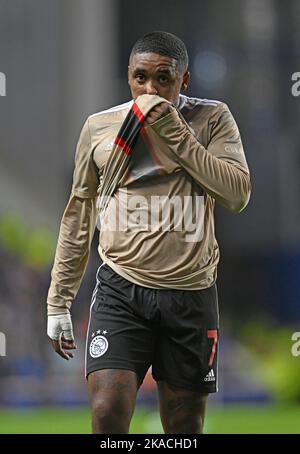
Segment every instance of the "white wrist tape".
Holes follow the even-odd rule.
[[[62,334],[66,340],[74,340],[72,323],[70,314],[64,314],[60,315],[48,315],[47,331],[47,335],[53,340],[59,340]]]

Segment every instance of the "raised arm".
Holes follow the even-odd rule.
[[[173,107],[171,112],[150,125],[152,129],[169,147],[173,151],[177,161],[207,193],[227,208],[234,212],[240,212],[245,208],[249,200],[251,189],[249,173],[238,128],[226,104],[221,104],[210,120],[207,129],[211,132],[207,149],[199,142],[180,114]]]

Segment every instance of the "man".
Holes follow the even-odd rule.
[[[162,425],[166,433],[202,433],[208,394],[217,391],[218,306],[215,282],[219,251],[214,232],[213,212],[215,200],[234,212],[240,212],[248,203],[250,192],[249,173],[238,129],[229,109],[224,103],[183,96],[180,92],[186,90],[189,84],[188,55],[184,43],[174,35],[164,32],[152,32],[137,41],[131,52],[128,70],[128,81],[134,101],[116,107],[89,117],[84,126],[78,143],[72,192],[62,219],[48,299],[48,333],[55,351],[67,360],[73,357],[71,351],[75,346],[69,310],[77,292],[86,267],[99,209],[101,221],[99,241],[99,253],[103,261],[97,272],[97,284],[93,294],[87,339],[86,372],[91,400],[93,433],[127,433],[134,410],[137,392],[149,367],[157,383]]]

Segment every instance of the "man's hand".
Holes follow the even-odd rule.
[[[174,110],[174,108],[169,104],[165,102],[162,102],[162,103],[156,106],[150,111],[146,117],[145,122],[145,123],[149,125],[155,122],[156,121]]]
[[[63,358],[68,360],[73,357],[73,353],[65,350],[77,349],[77,348],[74,342],[72,322],[71,320],[71,316],[68,312],[68,314],[56,315],[48,315],[47,335],[50,337],[54,350]]]

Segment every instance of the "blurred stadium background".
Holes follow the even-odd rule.
[[[292,74],[300,70],[300,3],[296,0],[226,0],[173,0],[141,2],[136,0],[1,0],[0,5],[0,71],[6,75],[6,96],[0,96],[0,332],[6,337],[6,356],[0,356],[0,433],[88,433],[90,429],[87,392],[83,375],[85,334],[98,260],[95,235],[88,270],[73,308],[73,317],[78,348],[74,361],[65,362],[54,354],[47,339],[45,303],[59,224],[71,187],[75,147],[81,126],[88,115],[131,99],[126,74],[129,51],[136,39],[147,31],[163,29],[178,34],[186,43],[189,50],[192,81],[188,95],[218,99],[228,103],[239,124],[252,174],[253,192],[250,204],[245,212],[235,217],[219,206],[216,213],[217,235],[221,248],[221,261],[219,269],[219,297],[221,318],[220,373],[220,392],[209,399],[206,433],[300,433],[300,358],[291,354],[291,335],[300,329],[300,181],[299,128],[300,98],[291,96]],[[161,433],[155,386],[149,374],[139,394],[137,409],[131,429],[134,433]]]

